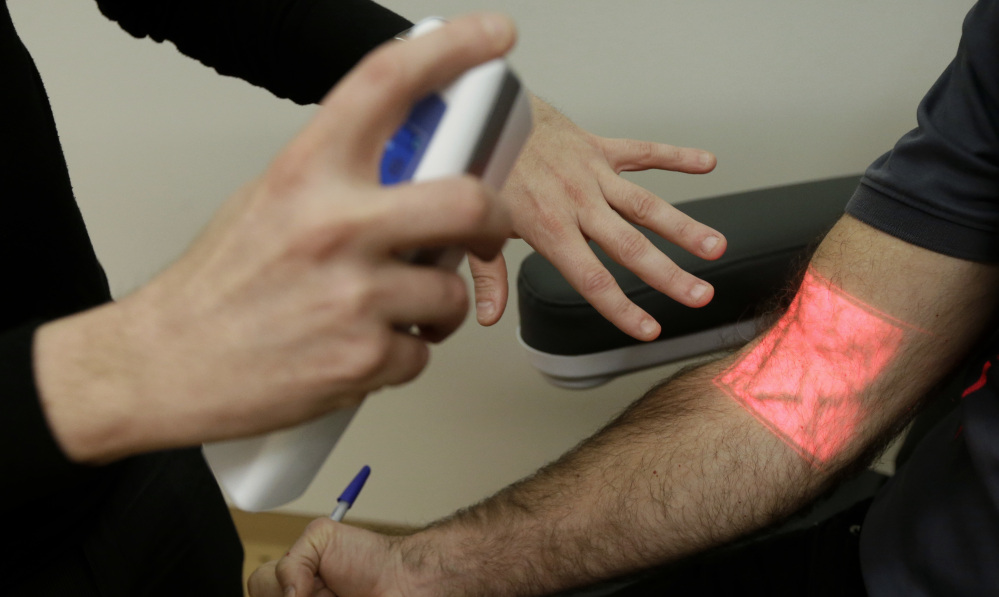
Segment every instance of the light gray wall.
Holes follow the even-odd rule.
[[[485,9],[505,10],[520,23],[521,40],[511,59],[527,85],[593,132],[703,147],[718,153],[717,172],[701,177],[657,173],[631,176],[671,201],[860,171],[914,124],[915,104],[952,56],[970,0],[843,0],[824,2],[793,0],[465,0],[388,0],[386,5],[413,19]],[[181,57],[172,46],[134,40],[103,18],[88,0],[9,0],[15,21],[43,74],[50,93],[80,204],[117,296],[145,281],[176,257],[227,194],[260,171],[311,113]],[[647,372],[588,392],[551,389],[529,368],[515,341],[516,311],[513,307],[498,326],[483,331],[470,321],[452,340],[435,350],[432,365],[416,383],[371,397],[310,491],[288,510],[318,514],[326,511],[359,465],[369,463],[375,471],[352,516],[398,523],[422,523],[483,497],[550,460],[587,435],[665,372]],[[513,269],[528,249],[514,242],[507,250]]]

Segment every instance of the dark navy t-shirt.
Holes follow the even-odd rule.
[[[885,488],[875,497],[861,534],[861,560],[865,583],[872,596],[975,595],[999,594],[999,380],[999,332],[967,364],[967,378],[959,405],[931,430]],[[980,262],[999,262],[999,0],[980,0],[967,15],[957,56],[919,105],[917,128],[904,136],[892,150],[871,165],[846,211],[853,217],[910,243],[950,256]]]

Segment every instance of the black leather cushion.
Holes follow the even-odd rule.
[[[715,289],[715,297],[709,305],[699,309],[685,307],[648,286],[631,272],[614,262],[601,250],[591,243],[597,256],[608,268],[628,297],[659,321],[663,329],[660,340],[665,340],[742,321],[757,316],[760,310],[803,266],[803,257],[841,216],[860,179],[860,174],[838,178],[770,188],[686,202],[677,206],[682,211],[723,233],[728,241],[727,254],[717,261],[706,261],[691,255],[644,229],[643,233],[680,267],[711,283]],[[611,325],[571,287],[560,273],[541,255],[533,253],[522,262],[518,278],[518,296],[522,339],[529,346],[542,352],[568,356],[594,353],[640,343]]]

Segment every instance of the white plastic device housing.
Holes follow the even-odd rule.
[[[499,191],[531,132],[532,123],[529,97],[503,59],[496,59],[470,70],[438,94],[446,107],[410,180],[416,182],[470,173],[478,176],[487,184]],[[211,469],[232,503],[242,510],[260,511],[279,507],[297,498],[307,489],[359,409],[355,407],[336,411],[302,425],[256,437],[205,444],[203,450]],[[453,269],[458,266],[464,254],[460,248],[416,250],[403,258]],[[416,37],[442,25],[440,19],[425,19],[410,30],[410,37]]]

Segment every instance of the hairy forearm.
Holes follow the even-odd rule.
[[[847,218],[824,242],[791,306],[774,327],[737,354],[686,373],[650,391],[609,426],[552,465],[482,503],[400,543],[404,563],[449,595],[512,595],[541,594],[669,561],[728,541],[772,523],[795,511],[831,484],[843,470],[858,465],[907,421],[925,395],[967,350],[992,312],[997,286],[996,269],[944,257],[898,242]]]
[[[464,511],[417,536],[405,552],[411,565],[431,568],[450,595],[515,595],[540,594],[641,569],[719,544],[766,525],[792,512],[823,488],[823,477],[713,385],[712,380],[729,360],[693,370],[654,389],[601,432],[553,464],[481,504]]]

